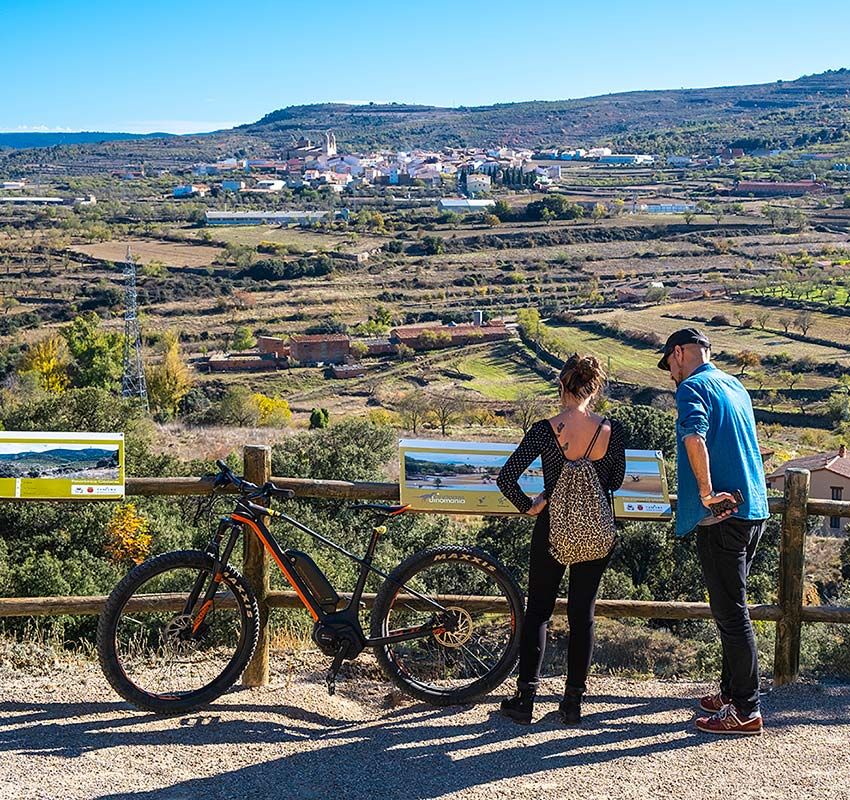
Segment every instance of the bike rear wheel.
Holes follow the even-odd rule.
[[[109,596],[99,621],[97,639],[98,656],[104,675],[118,694],[137,708],[160,714],[183,713],[207,704],[221,695],[239,678],[255,649],[259,633],[259,618],[256,600],[247,581],[229,564],[222,571],[219,585],[211,603],[203,605],[203,596],[214,574],[215,560],[202,551],[176,551],[152,558],[131,570]],[[193,589],[200,586],[201,592],[191,608],[186,608]]]
[[[496,558],[477,548],[446,546],[415,553],[393,571],[378,593],[372,613],[371,638],[386,637],[405,629],[428,624],[430,619],[447,617],[433,606],[405,592],[405,586],[427,596],[448,611],[452,624],[425,637],[375,646],[376,657],[389,678],[404,692],[433,705],[445,705],[468,702],[500,685],[513,669],[517,660],[523,609],[522,594],[514,579]]]

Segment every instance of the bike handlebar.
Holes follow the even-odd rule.
[[[231,483],[241,494],[252,495],[256,497],[276,497],[280,499],[291,499],[296,494],[293,490],[279,487],[271,482],[267,482],[261,487],[236,475],[230,467],[223,460],[217,460],[216,464],[220,471],[215,480],[215,486],[225,486]]]

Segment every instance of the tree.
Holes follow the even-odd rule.
[[[446,435],[448,429],[458,418],[463,412],[466,404],[463,398],[453,393],[447,393],[443,394],[433,394],[428,397],[428,410],[433,416],[440,428],[443,435]]]
[[[760,311],[755,314],[755,319],[759,325],[762,330],[765,330],[771,318],[770,313],[766,311]]]
[[[249,327],[243,326],[238,326],[234,332],[232,344],[232,348],[237,351],[243,351],[251,348],[256,345],[256,341]]]
[[[422,245],[426,253],[426,254],[433,255],[443,254],[445,251],[445,242],[442,237],[429,235],[422,238]]]
[[[760,356],[755,352],[748,350],[741,350],[735,357],[736,364],[740,367],[740,375],[743,377],[746,373],[746,369],[750,367],[758,367],[761,362]]]
[[[754,369],[750,371],[750,376],[753,381],[756,382],[758,390],[761,391],[763,388],[767,380],[767,375],[765,371],[761,369]]]
[[[608,413],[609,418],[617,421],[623,426],[627,447],[639,449],[661,450],[668,459],[675,457],[676,447],[675,419],[670,413],[648,406],[621,404],[611,409]]]
[[[787,370],[783,370],[778,373],[777,378],[779,381],[788,386],[789,390],[793,390],[795,383],[797,383],[800,377],[800,375]]]
[[[793,319],[788,315],[784,315],[779,318],[779,322],[783,329],[786,334],[789,332],[790,328],[793,323]]]
[[[401,343],[396,347],[396,354],[400,360],[407,361],[415,359],[415,350],[408,345]]]
[[[218,405],[218,416],[221,422],[242,427],[252,427],[257,425],[259,421],[259,409],[250,390],[244,386],[232,386],[225,393]]]
[[[495,227],[499,225],[501,221],[499,217],[495,214],[485,214],[482,219],[483,224],[484,224],[491,228]]]
[[[397,405],[398,410],[403,422],[406,427],[416,434],[419,426],[428,412],[429,408],[428,398],[421,392],[417,390],[412,390],[401,398]]]
[[[553,404],[551,399],[535,391],[527,390],[520,393],[511,405],[509,414],[517,423],[525,435],[533,423],[544,417]]]
[[[355,359],[359,361],[368,354],[368,346],[363,341],[351,341],[350,350],[351,354]]]
[[[101,318],[93,311],[77,316],[62,332],[74,361],[71,371],[73,385],[81,387],[113,388],[119,381],[123,368],[123,355],[124,339],[123,334],[101,330]]]
[[[778,393],[776,389],[770,389],[767,394],[767,399],[771,412],[773,412],[777,403],[779,399]]]
[[[178,336],[174,331],[167,331],[163,339],[163,357],[161,362],[148,368],[146,374],[149,401],[153,411],[163,418],[173,418],[177,413],[181,402],[192,387],[193,379],[190,371],[180,353]]]
[[[686,225],[690,226],[695,216],[695,212],[689,209],[683,212],[683,217]]]
[[[804,336],[808,334],[808,332],[815,323],[815,319],[813,313],[807,310],[803,310],[795,318],[794,322],[797,328],[801,331]]]
[[[265,427],[272,427],[279,428],[287,426],[291,421],[292,413],[288,402],[276,395],[271,397],[261,393],[254,393],[253,398],[258,410],[258,425]]]
[[[594,222],[597,222],[606,216],[607,210],[604,204],[597,202],[592,209],[591,216]]]
[[[38,341],[26,352],[20,369],[21,373],[31,373],[36,376],[39,386],[47,392],[58,394],[64,392],[70,384],[69,368],[72,363],[66,342],[61,336],[54,334]]]
[[[15,298],[10,296],[5,296],[3,301],[4,314],[8,314],[11,309],[19,306],[20,302]]]
[[[529,203],[526,208],[526,214],[529,219],[546,221],[550,219],[577,219],[584,216],[584,209],[580,206],[561,195],[548,195],[541,200]]]

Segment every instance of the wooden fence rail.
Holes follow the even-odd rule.
[[[794,681],[798,676],[802,624],[812,622],[850,624],[850,607],[803,606],[806,522],[809,515],[850,517],[850,502],[809,498],[809,471],[789,468],[786,473],[784,496],[769,498],[770,512],[783,515],[777,604],[750,605],[752,619],[776,622],[777,630],[774,658],[774,681],[778,684]],[[246,446],[244,453],[244,475],[256,483],[272,480],[279,485],[293,490],[297,497],[307,498],[385,501],[399,501],[399,485],[395,483],[318,480],[271,476],[270,448],[266,446]],[[243,572],[257,594],[260,609],[261,633],[257,650],[243,677],[245,685],[257,686],[268,682],[269,652],[267,629],[269,608],[298,608],[302,605],[294,592],[269,590],[269,557],[253,533],[245,532]],[[632,617],[666,619],[711,619],[709,604],[689,602],[611,600],[597,601],[596,615],[617,618]],[[101,596],[79,597],[0,598],[0,617],[49,616],[64,614],[98,614],[107,598]],[[128,496],[185,496],[209,494],[213,488],[210,478],[163,478],[129,477],[125,483]],[[139,609],[180,610],[177,595],[149,595],[138,602]],[[463,598],[468,607],[493,603],[492,598]],[[373,603],[375,595],[365,595],[363,599],[368,608]],[[566,607],[566,599],[559,599],[556,606],[562,610]]]

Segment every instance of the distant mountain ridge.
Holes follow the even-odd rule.
[[[96,460],[114,457],[115,449],[93,448],[74,449],[66,448],[52,448],[52,449],[39,452],[31,451],[24,451],[16,453],[10,453],[0,454],[0,462],[10,462],[28,460],[43,462],[53,461],[76,462]]]
[[[10,148],[15,149],[49,147],[60,145],[86,144],[139,139],[162,138],[175,135],[167,133],[159,133],[138,134],[118,132],[0,132],[0,148]]]
[[[174,168],[236,154],[257,157],[277,157],[303,135],[317,140],[322,132],[333,129],[342,151],[455,147],[520,146],[533,148],[611,146],[623,152],[684,153],[715,151],[720,146],[740,146],[746,149],[801,146],[850,139],[850,70],[842,68],[793,80],[744,86],[636,91],[571,100],[507,103],[488,106],[447,108],[394,103],[355,105],[335,103],[292,106],[272,111],[256,122],[210,133],[177,136],[161,134],[115,134],[116,140],[77,144],[73,150],[58,146],[51,152],[49,162],[74,169],[83,161],[88,169],[114,169],[116,164],[142,161]],[[7,150],[0,154],[0,167],[26,174],[35,161],[28,150]],[[4,136],[22,136],[26,134],[0,134],[0,147]],[[113,134],[77,134],[98,137]]]

